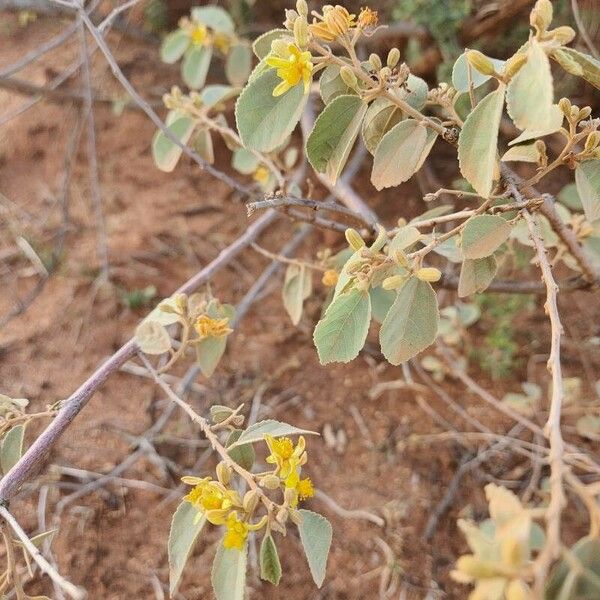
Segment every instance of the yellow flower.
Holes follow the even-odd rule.
[[[277,76],[283,80],[273,91],[273,96],[277,97],[283,94],[302,81],[304,84],[304,92],[306,95],[309,91],[313,67],[311,54],[307,51],[301,51],[299,47],[292,43],[287,45],[287,47],[274,43],[270,54],[266,60],[267,65],[277,70]]]
[[[356,26],[355,15],[349,13],[347,9],[339,5],[334,6],[328,5],[323,6],[323,16],[317,14],[319,20],[313,18],[313,24],[309,26],[309,31],[315,36],[327,42],[332,42],[338,37],[347,33],[349,29]]]
[[[229,321],[227,317],[218,319],[216,318],[212,318],[205,314],[198,316],[194,326],[200,338],[216,337],[217,338],[226,336],[233,331],[228,325]]]
[[[369,27],[373,27],[377,26],[378,22],[378,12],[366,7],[361,9],[358,20],[358,27],[361,29],[365,29]]]
[[[195,22],[191,27],[189,31],[189,35],[191,39],[193,45],[199,46],[202,45],[206,45],[208,38],[208,31],[205,25],[199,22]]]
[[[265,433],[265,440],[271,453],[266,459],[268,463],[276,465],[276,473],[282,479],[286,479],[291,475],[296,473],[297,467],[301,466],[306,463],[307,457],[305,450],[305,439],[301,435],[295,448],[291,438],[284,437],[277,439]]]
[[[312,482],[309,478],[300,479],[300,469],[296,469],[286,478],[284,483],[286,488],[294,491],[294,495],[291,504],[291,508],[296,508],[298,504],[299,500],[304,500],[313,496],[315,492]]]
[[[241,502],[238,493],[233,490],[228,489],[220,483],[216,481],[212,481],[210,477],[201,479],[193,477],[185,477],[181,480],[190,485],[194,485],[193,489],[183,498],[193,505],[199,512],[199,518],[204,515],[210,523],[220,525],[225,523],[232,508],[241,506]]]
[[[315,493],[314,487],[310,478],[306,478],[299,481],[296,487],[300,500],[304,500],[308,498],[313,497]]]
[[[258,184],[264,185],[268,182],[270,174],[269,170],[264,166],[260,165],[253,174],[253,178]]]
[[[330,270],[325,271],[322,278],[322,282],[325,286],[329,287],[336,286],[339,276],[336,270],[332,269],[328,269]]]
[[[223,540],[223,544],[226,549],[230,549],[235,548],[239,550],[242,550],[248,534],[249,528],[247,523],[238,519],[237,513],[233,510],[229,515],[225,523],[227,530]]]

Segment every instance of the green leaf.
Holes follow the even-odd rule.
[[[247,557],[247,542],[241,551],[235,548],[227,549],[220,543],[213,563],[211,575],[211,580],[215,594],[217,600],[244,600],[245,596]]]
[[[239,148],[233,152],[232,159],[232,165],[239,173],[247,175],[253,174],[260,165],[260,161],[255,154],[244,148]]]
[[[360,129],[365,114],[367,110],[367,104],[357,95],[343,95],[337,97],[328,104],[316,120],[314,127],[309,136],[306,145],[306,152],[310,163],[317,172],[324,173],[332,182],[336,181],[345,165]]]
[[[192,46],[185,54],[182,66],[182,76],[185,83],[192,89],[199,89],[203,87],[205,82],[212,57],[212,48],[209,46]]]
[[[356,92],[344,82],[340,74],[340,67],[337,65],[329,65],[323,72],[319,80],[319,89],[322,100],[326,105],[339,96],[356,94]]]
[[[304,86],[300,83],[281,96],[275,97],[271,94],[279,82],[275,69],[269,69],[248,84],[241,94],[236,104],[236,120],[241,139],[246,147],[265,152],[270,152],[282,144],[295,128],[300,118],[308,97],[304,92]]]
[[[469,113],[459,137],[458,149],[460,170],[463,175],[481,197],[487,198],[491,193],[496,173],[496,165],[498,134],[504,99],[505,86],[500,85],[498,89],[484,97],[475,108]]]
[[[3,437],[0,453],[0,465],[4,474],[6,474],[18,461],[21,457],[23,452],[23,444],[25,429],[25,425],[16,425],[9,430]]]
[[[380,341],[382,352],[390,364],[398,365],[413,357],[433,343],[437,333],[439,318],[439,313],[436,294],[429,282],[422,281],[415,277],[411,277],[401,288],[381,327],[380,334]]]
[[[252,53],[249,47],[243,44],[239,44],[231,47],[227,56],[225,67],[225,73],[228,80],[233,86],[243,86],[247,80],[252,68]]]
[[[354,289],[346,293],[342,293],[335,298],[328,307],[322,319],[317,323],[313,336],[321,364],[326,364],[332,362],[348,362],[356,357],[364,345],[370,324],[371,312],[370,295],[366,292]]]
[[[200,95],[203,105],[207,107],[214,107],[219,104],[221,104],[234,97],[238,94],[240,90],[229,85],[216,84],[205,86],[202,90]]]
[[[369,293],[371,298],[372,314],[373,318],[379,323],[383,323],[384,320],[396,297],[396,292],[392,290],[386,290],[381,287],[370,288]]]
[[[524,131],[516,138],[510,141],[508,145],[513,146],[517,144],[546,136],[556,132],[561,128],[564,116],[561,110],[557,111],[552,111],[550,120],[548,126],[542,130],[534,130],[528,129]]]
[[[227,448],[230,450],[244,444],[249,444],[257,442],[264,441],[265,434],[269,434],[273,437],[277,437],[299,435],[318,435],[318,433],[308,430],[301,429],[285,423],[274,420],[265,420],[254,424],[247,428],[241,435],[238,440],[232,444]]]
[[[260,575],[261,579],[268,581],[274,585],[278,586],[282,573],[281,565],[280,563],[276,546],[274,541],[271,535],[265,535],[262,541],[260,551]]]
[[[409,74],[405,86],[401,88],[397,92],[391,92],[417,110],[421,110],[426,104],[429,88],[426,82],[421,78],[411,74]]]
[[[293,41],[293,36],[290,31],[283,29],[274,29],[259,36],[253,43],[252,47],[255,54],[260,60],[264,59],[271,51],[272,41],[284,38]]]
[[[226,349],[227,340],[227,336],[219,337],[207,337],[196,343],[196,361],[202,373],[205,377],[211,377],[223,356]],[[235,309],[232,305],[226,304],[222,304],[214,301],[209,304],[207,310],[207,314],[212,318],[228,318],[231,325],[235,317]]]
[[[214,151],[210,129],[199,129],[194,137],[193,149],[201,156],[201,158],[209,164],[214,164]]]
[[[562,188],[557,197],[558,201],[571,210],[580,212],[583,211],[583,206],[575,183],[569,183]]]
[[[470,218],[466,223],[462,235],[462,246],[463,254],[466,259],[477,259],[486,257],[490,255],[502,244],[507,240],[511,232],[511,227],[506,220],[497,215],[479,215]]]
[[[377,98],[369,107],[364,117],[362,128],[362,134],[363,140],[368,151],[372,154],[374,154],[383,136],[393,127],[402,120],[403,116],[402,112],[398,106],[387,98]]]
[[[425,126],[413,119],[407,119],[399,123],[384,135],[375,152],[371,180],[376,189],[380,190],[384,188],[395,186],[409,179],[416,171],[427,142],[427,131]]]
[[[298,526],[300,537],[313,579],[319,588],[324,583],[328,555],[332,539],[332,526],[326,518],[319,514],[302,508],[299,512],[302,517],[302,522]]]
[[[412,246],[422,238],[422,234],[415,226],[408,225],[399,229],[399,230],[390,242],[388,246],[388,253],[391,257],[397,251],[404,251]]]
[[[569,72],[582,77],[596,88],[600,90],[600,61],[586,54],[567,47],[563,47],[554,51],[552,57],[556,59],[563,68]],[[581,68],[581,74],[574,68],[571,63],[567,64],[567,60],[574,62]],[[565,55],[568,59],[564,59]]]
[[[185,566],[192,553],[199,536],[205,524],[206,520],[191,503],[184,501],[177,507],[172,519],[168,542],[169,580],[170,595],[174,596],[180,581]]]
[[[535,142],[527,144],[528,143],[517,145],[512,147],[506,152],[504,154],[501,159],[504,162],[517,162],[538,163],[540,158],[540,152]]]
[[[164,326],[159,322],[146,319],[139,324],[135,331],[134,338],[141,351],[146,354],[155,355],[159,355],[169,351],[171,348],[171,340],[169,335]]]
[[[497,265],[494,255],[484,258],[471,260],[466,258],[462,265],[459,279],[458,292],[458,296],[462,298],[477,292],[478,293],[483,292],[489,285],[493,279],[496,273]]]
[[[468,71],[468,63],[465,52],[459,56],[454,65],[452,73],[452,85],[460,93],[468,92],[469,88]],[[489,80],[491,76],[482,74],[471,66],[471,73],[473,89],[479,87]],[[494,66],[496,71],[500,72],[504,69],[505,61],[488,57]]]
[[[527,61],[524,65],[511,80],[507,89],[507,110],[516,126],[521,130],[544,131],[552,124],[556,122],[558,113],[562,113],[558,106],[554,104],[553,78],[551,72],[549,60],[541,45],[533,38],[529,44]]]
[[[255,460],[255,450],[251,443],[243,443],[240,445],[236,445],[236,444],[244,432],[242,429],[234,429],[231,432],[227,440],[226,445],[229,455],[235,462],[248,471],[252,468]]]
[[[229,34],[233,33],[235,29],[235,25],[231,17],[224,9],[217,6],[206,6],[202,7],[193,7],[191,13],[192,19],[200,22],[214,30],[215,32]]]
[[[547,581],[544,600],[589,600],[600,597],[600,539],[591,537],[583,537],[570,549],[581,568],[580,572],[573,570],[569,563],[563,560],[557,565]]]
[[[302,315],[304,301],[310,294],[312,290],[312,274],[310,270],[303,266],[290,264],[286,271],[285,281],[282,290],[282,294],[284,306],[294,325],[298,324]]]
[[[165,172],[169,172],[173,171],[182,154],[183,150],[167,137],[161,129],[155,133],[152,144],[152,152],[155,163],[159,169]],[[188,142],[195,127],[195,123],[193,119],[184,116],[176,118],[167,126],[171,133],[184,145]]]
[[[593,222],[600,219],[600,159],[595,159],[582,162],[577,167],[575,171],[575,178],[577,189],[587,220]]]
[[[177,29],[165,37],[161,45],[160,54],[161,60],[166,63],[172,64],[178,61],[184,54],[187,49],[190,45],[190,38],[186,32],[181,29]]]

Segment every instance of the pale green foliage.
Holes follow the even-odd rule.
[[[586,80],[599,90],[600,88],[600,61],[588,55],[571,48],[564,47],[556,50],[552,53],[552,57],[568,72],[574,75],[579,76]]]
[[[318,433],[298,428],[291,425],[274,420],[264,420],[249,426],[237,440],[227,448],[231,449],[246,444],[256,443],[264,441],[265,433],[274,437],[282,437],[296,435],[318,435]]]
[[[154,160],[157,166],[162,170],[166,172],[171,172],[175,167],[181,156],[183,149],[174,142],[168,138],[164,132],[159,130],[155,134],[152,145],[152,151]],[[181,144],[186,144],[189,140],[192,134],[195,125],[193,120],[186,116],[181,116],[176,118],[168,125],[168,129]]]
[[[575,177],[578,193],[587,219],[592,223],[600,218],[600,160],[590,160],[582,163],[578,166],[575,172]]]
[[[314,127],[306,142],[306,154],[313,168],[317,171],[325,174],[334,184],[345,165],[360,130],[368,105],[359,97],[355,95],[340,95],[330,102],[316,120]]]
[[[174,514],[172,519],[168,542],[169,572],[169,587],[171,596],[174,596],[180,581],[185,565],[194,549],[197,540],[206,522],[204,517],[199,517],[198,511],[189,503],[185,501],[179,505]]]
[[[471,218],[466,222],[462,235],[462,246],[463,254],[466,259],[478,259],[487,257],[494,253],[508,238],[511,232],[511,228],[507,221],[501,217],[496,215],[479,215]]]
[[[274,585],[278,586],[282,573],[282,571],[276,546],[274,541],[271,535],[265,535],[261,543],[259,559],[260,565],[260,575],[262,579],[268,581]]]
[[[538,145],[534,142],[530,143],[526,143],[514,146],[505,152],[501,159],[504,162],[519,162],[538,163],[541,157]]]
[[[16,463],[20,458],[23,452],[23,445],[25,429],[25,425],[16,425],[7,432],[2,439],[0,454],[0,465],[4,474],[6,474]]]
[[[368,151],[372,154],[374,154],[383,136],[403,118],[402,112],[398,106],[390,100],[386,98],[379,98],[370,104],[365,116],[362,127],[362,132],[363,140]]]
[[[208,337],[201,340],[195,344],[196,352],[196,359],[202,373],[206,377],[211,377],[219,363],[226,349],[227,339],[226,335],[218,337]],[[210,317],[216,319],[227,318],[230,324],[235,320],[235,309],[232,305],[226,304],[222,304],[213,299],[206,308],[206,314]]]
[[[496,158],[497,152],[498,132],[504,100],[504,86],[500,85],[497,90],[487,95],[468,116],[460,135],[458,153],[461,173],[473,187],[482,197],[487,198],[491,193],[494,181],[498,178]]]
[[[469,88],[469,65],[466,57],[466,53],[462,53],[456,61],[452,71],[452,85],[457,91],[463,93],[468,92]],[[484,75],[471,66],[470,81],[473,89],[476,89],[491,79],[492,75]],[[505,61],[489,57],[497,72],[501,72],[505,66]]]
[[[312,271],[303,265],[290,264],[287,269],[285,279],[282,290],[283,302],[284,306],[294,325],[298,324],[301,318],[303,309],[304,301],[310,296],[312,289]]]
[[[213,563],[211,575],[211,580],[215,594],[216,600],[244,600],[245,596],[246,570],[247,558],[247,542],[241,551],[235,548],[227,549],[220,543]]]
[[[383,354],[390,363],[397,365],[415,356],[434,341],[437,333],[439,314],[436,295],[430,283],[422,281],[415,277],[411,277],[401,288],[382,325],[380,332],[380,341]]]
[[[483,292],[489,285],[492,281],[496,273],[497,267],[497,262],[493,255],[479,259],[465,259],[462,265],[459,278],[458,295],[461,298],[468,296],[477,292]]]
[[[301,522],[298,526],[300,537],[313,579],[319,588],[321,587],[325,578],[327,559],[332,539],[332,527],[328,520],[321,515],[302,508],[299,512],[301,516]]]
[[[137,328],[135,334],[136,341],[139,347],[144,353],[154,355],[159,355],[169,351],[171,348],[171,340],[169,335],[164,326],[157,321],[149,320],[144,320]]]

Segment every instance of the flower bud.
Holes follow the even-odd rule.
[[[440,270],[436,268],[430,267],[428,268],[420,268],[416,273],[416,277],[422,281],[429,282],[436,282],[440,280],[442,274]]]
[[[220,423],[231,417],[234,411],[229,407],[221,405],[214,405],[210,407],[210,415],[213,423]]]
[[[552,20],[553,16],[553,8],[550,0],[538,0],[530,14],[530,25],[540,31],[546,31]]]
[[[300,16],[295,10],[291,9],[286,9],[285,12],[286,18],[284,22],[284,27],[289,30],[293,30],[295,21]]]
[[[300,526],[301,525],[303,520],[302,515],[299,511],[294,509],[290,509],[289,512],[289,516],[291,521],[298,526]]]
[[[300,48],[304,48],[308,45],[309,41],[309,35],[308,24],[305,17],[300,17],[295,20],[293,28],[295,40],[297,44]]]
[[[386,66],[382,68],[379,72],[379,78],[383,81],[387,81],[391,78],[392,73],[390,68]]]
[[[512,567],[517,567],[521,566],[525,559],[522,544],[516,538],[507,538],[502,542],[501,551],[502,562]]]
[[[591,107],[587,106],[579,110],[579,112],[577,118],[578,121],[584,120],[588,118],[591,114],[592,110]]]
[[[340,75],[345,84],[352,89],[356,89],[358,82],[356,76],[350,67],[344,65],[340,70]]]
[[[405,253],[401,250],[396,250],[394,254],[394,258],[397,264],[405,268],[408,268],[409,264],[408,259]]]
[[[348,243],[353,250],[357,251],[364,247],[365,247],[365,242],[361,236],[356,230],[352,228],[348,228],[345,232],[345,236]]]
[[[471,66],[481,73],[485,75],[492,76],[495,74],[495,69],[493,64],[490,59],[480,52],[476,50],[470,50],[466,52],[466,57]]]
[[[387,58],[386,63],[388,67],[393,69],[398,63],[400,59],[400,50],[394,46],[389,52]]]
[[[306,0],[297,0],[296,5],[296,9],[299,15],[305,17],[309,16],[308,15],[308,6]]]
[[[562,45],[566,45],[573,41],[576,36],[576,33],[574,29],[568,26],[561,26],[548,32],[556,41]]]
[[[527,61],[527,55],[522,53],[517,53],[510,58],[506,63],[504,70],[505,75],[509,78],[512,78],[521,68]]]
[[[247,491],[244,496],[242,504],[244,509],[246,513],[251,514],[253,513],[257,506],[259,501],[259,491],[255,489]]]
[[[585,152],[591,152],[599,145],[600,141],[600,131],[592,131],[588,136],[585,143]]]
[[[474,578],[487,578],[496,576],[498,574],[493,564],[486,563],[472,555],[464,555],[459,558],[456,564],[458,570]]]
[[[378,72],[383,67],[381,59],[377,54],[373,53],[369,56],[369,57],[368,61],[374,70]]]
[[[571,109],[571,103],[569,99],[567,98],[561,98],[558,103],[558,105],[561,110],[566,117],[570,117]]]
[[[277,489],[281,486],[281,481],[279,477],[271,473],[263,476],[259,481],[259,483],[261,486],[271,490]]]
[[[231,476],[232,471],[231,467],[228,466],[222,461],[217,464],[216,468],[217,480],[225,486],[229,484]]]
[[[325,271],[323,275],[322,280],[323,285],[328,287],[332,287],[336,285],[339,278],[337,271],[332,269],[328,269],[330,270]]]
[[[289,513],[289,512],[287,508],[281,508],[277,513],[275,520],[281,525],[284,525],[287,521]]]
[[[388,290],[394,290],[400,288],[405,282],[406,278],[400,275],[395,275],[385,279],[382,283],[383,289]]]
[[[509,584],[505,592],[505,596],[506,600],[529,600],[532,596],[530,591],[528,587],[522,580],[518,579],[513,579]]]

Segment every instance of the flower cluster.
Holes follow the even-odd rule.
[[[179,27],[187,34],[190,39],[192,46],[213,46],[219,50],[222,54],[227,54],[234,40],[229,36],[224,33],[215,31],[211,29],[203,22],[193,18],[183,17],[179,22]]]
[[[203,339],[211,337],[216,338],[224,337],[228,335],[233,331],[229,326],[229,317],[219,318],[213,318],[206,314],[202,314],[195,321],[194,327],[200,339]]]

